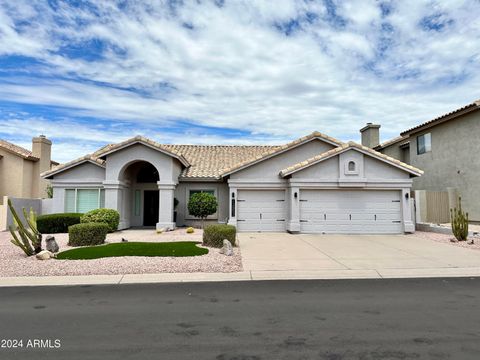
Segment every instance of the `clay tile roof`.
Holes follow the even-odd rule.
[[[311,158],[286,168],[280,171],[280,176],[285,176],[307,167],[321,161],[352,148],[355,148],[368,153],[378,158],[382,159],[418,176],[422,175],[423,171],[419,169],[388,156],[378,152],[368,147],[359,144],[351,141],[338,147],[321,154],[315,156]]]
[[[266,153],[278,148],[280,146],[262,146],[254,145],[250,146],[216,145],[211,146],[197,145],[163,145],[171,150],[182,154],[188,161],[191,165],[183,170],[181,177],[186,178],[214,178],[219,179],[224,169],[232,167],[241,162],[248,161],[259,157]]]
[[[302,137],[284,145],[275,147],[267,151],[262,154],[259,154],[253,158],[240,162],[231,167],[224,169],[222,175],[226,175],[241,169],[247,166],[255,163],[264,159],[266,159],[279,153],[294,147],[315,138],[319,138],[334,145],[338,146],[343,144],[342,142],[336,139],[316,131],[306,136]]]
[[[205,179],[220,179],[227,171],[245,166],[269,157],[314,138],[320,138],[337,146],[344,143],[318,132],[315,132],[309,135],[282,146],[278,145],[267,146],[257,145],[185,145],[161,144],[141,136],[138,136],[116,144],[109,144],[101,148],[95,152],[67,163],[55,167],[41,175],[45,177],[51,176],[60,171],[86,161],[92,161],[104,167],[105,162],[103,158],[110,153],[117,150],[139,141],[149,145],[174,156],[184,163],[185,167],[182,171],[180,177],[186,179],[190,178]]]
[[[480,99],[469,104],[447,113],[439,116],[435,118],[416,126],[409,129],[401,133],[400,135],[404,136],[417,131],[424,128],[428,128],[442,122],[450,120],[469,112],[475,110],[480,109]]]
[[[18,155],[23,158],[30,160],[35,160],[33,161],[39,160],[39,158],[34,156],[33,155],[31,151],[19,146],[4,140],[0,140],[0,148],[2,148],[10,152]]]

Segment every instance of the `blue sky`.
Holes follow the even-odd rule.
[[[119,141],[140,134],[164,143],[227,144],[283,143],[316,130],[344,140],[359,140],[358,130],[367,122],[381,123],[382,140],[398,135],[400,131],[480,98],[480,20],[480,1],[446,0],[442,1],[294,0],[259,1],[250,0],[220,1],[70,1],[0,0],[0,137],[29,148],[31,137],[43,133],[54,141],[53,158],[59,161],[67,161],[95,150],[106,143]]]

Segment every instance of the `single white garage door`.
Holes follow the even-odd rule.
[[[237,228],[239,231],[266,232],[286,231],[286,219],[285,190],[239,190],[237,194]]]
[[[348,190],[300,190],[300,217],[301,231],[308,233],[352,233],[379,234],[402,233],[403,231],[400,191]]]

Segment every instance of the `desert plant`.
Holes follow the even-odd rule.
[[[459,241],[463,241],[467,240],[468,234],[468,212],[466,213],[462,210],[461,201],[461,197],[459,197],[459,206],[457,210],[456,206],[454,209],[450,209],[451,215],[451,223],[452,231],[455,237]]]
[[[81,221],[81,216],[84,214],[78,213],[60,213],[54,214],[41,215],[37,217],[37,223],[38,231],[43,234],[66,233],[68,232],[68,227],[72,225],[79,224]]]
[[[46,189],[47,198],[49,199],[53,198],[53,188],[51,184],[47,184]]]
[[[204,192],[200,192],[198,193],[194,193],[190,198],[188,204],[188,210],[190,214],[201,219],[202,221],[202,229],[204,226],[204,220],[210,215],[214,214],[217,210],[218,203],[216,197],[212,194]]]
[[[68,230],[69,236],[69,240],[68,244],[71,246],[77,246],[96,245],[103,244],[109,231],[109,225],[105,223],[97,223],[83,223],[70,226]]]
[[[223,246],[223,240],[227,239],[234,247],[236,239],[236,227],[231,225],[221,224],[214,224],[210,225],[207,225],[204,230],[203,235],[203,245],[208,246],[217,247],[219,248]]]
[[[189,227],[186,229],[186,233],[190,234],[193,233],[194,233],[194,228],[193,227]]]
[[[109,227],[109,232],[115,232],[118,228],[120,217],[119,212],[113,209],[100,208],[98,209],[92,210],[84,214],[81,218],[81,223],[106,223]]]
[[[23,207],[23,213],[25,221],[27,225],[25,226],[18,215],[12,204],[10,198],[8,201],[8,206],[12,214],[14,221],[14,225],[9,225],[9,230],[13,238],[11,242],[22,249],[27,256],[33,255],[41,251],[42,235],[37,229],[36,218],[36,214],[31,207],[29,215]]]

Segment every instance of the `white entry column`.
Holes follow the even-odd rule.
[[[171,183],[163,183],[159,181],[157,183],[159,191],[159,217],[158,222],[156,225],[156,229],[159,230],[160,229],[171,230],[175,229],[176,225],[173,220],[174,208],[174,192],[177,184]]]
[[[105,180],[103,183],[105,191],[105,208],[117,210],[120,215],[120,220],[118,230],[125,229],[130,226],[129,221],[125,207],[124,194],[126,186],[123,182],[116,180]]]
[[[299,187],[291,185],[287,192],[288,204],[288,214],[287,231],[291,233],[295,233],[300,232],[300,206],[299,208],[300,191]]]
[[[412,218],[411,204],[410,197],[410,189],[406,188],[404,188],[403,190],[402,188],[401,199],[403,216],[404,228],[404,232],[409,233],[414,233],[415,231],[415,225]]]

